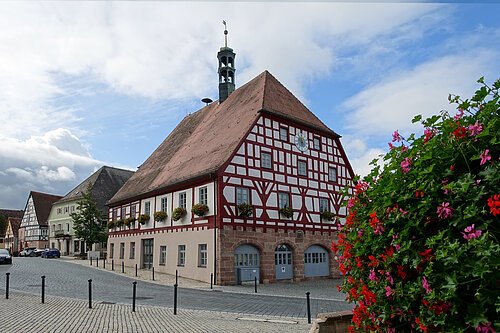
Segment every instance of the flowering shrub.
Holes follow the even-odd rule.
[[[194,204],[191,211],[196,215],[199,216],[203,216],[209,211],[209,207],[208,206],[204,204],[201,204],[197,203],[199,204]]]
[[[293,217],[293,209],[291,207],[287,206],[284,207],[279,209],[279,212],[282,216],[286,218],[290,218]]]
[[[115,222],[111,220],[112,221],[109,221],[107,225],[108,229],[111,229],[115,227]]]
[[[332,221],[336,218],[336,214],[332,212],[328,211],[322,211],[320,215],[323,220],[328,221]]]
[[[176,207],[172,213],[172,219],[173,221],[177,221],[186,215],[186,213],[187,213],[185,209],[181,207]]]
[[[129,226],[134,224],[136,220],[136,218],[134,217],[129,217],[125,219],[124,222],[125,226]]]
[[[238,210],[238,213],[240,217],[248,217],[252,216],[254,207],[253,206],[253,205],[243,203],[237,206]]]
[[[445,111],[424,120],[417,115],[412,122],[421,122],[426,130],[420,138],[413,134],[405,138],[395,131],[388,153],[383,157],[384,167],[375,166],[369,175],[355,184],[354,195],[348,202],[349,213],[337,244],[332,243],[332,249],[339,252],[339,267],[345,278],[341,288],[347,295],[348,300],[356,303],[349,332],[498,332],[500,328],[500,226],[498,218],[500,211],[500,170],[499,163],[500,143],[499,80],[490,88],[480,79],[482,86],[470,100],[462,100],[457,96],[450,95],[449,101],[458,105],[458,113],[452,117]]]
[[[125,223],[123,219],[117,219],[114,223],[116,227],[120,227],[124,225],[124,223]]]
[[[143,214],[139,216],[138,221],[141,225],[144,225],[149,222],[150,218],[150,215],[148,214]]]
[[[167,217],[167,213],[163,211],[157,211],[153,214],[154,220],[154,221],[159,222],[164,221]]]

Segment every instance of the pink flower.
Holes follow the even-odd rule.
[[[482,231],[480,230],[475,230],[475,227],[473,223],[471,226],[466,227],[462,233],[464,239],[469,240],[480,237],[482,233]]]
[[[401,147],[401,152],[406,152],[408,149],[408,147],[403,144]]]
[[[491,160],[491,156],[489,154],[489,149],[486,149],[481,155],[480,153],[481,162],[480,160],[480,165],[484,165],[487,161]]]
[[[395,247],[397,251],[399,251],[401,247],[400,244],[396,244]]]
[[[437,135],[437,130],[429,128],[425,128],[424,133],[425,137],[424,138],[424,144],[428,142],[436,133]]]
[[[476,332],[485,333],[495,333],[494,329],[492,327],[492,323],[490,322],[486,322],[488,323],[482,323],[476,327]]]
[[[360,237],[360,239],[363,235],[363,230],[359,230],[358,233],[358,237]]]
[[[453,215],[453,211],[448,202],[443,202],[437,209],[437,213],[439,218],[444,219],[451,217]]]
[[[401,137],[399,133],[398,134],[398,130],[396,130],[392,135],[392,142],[399,142],[401,141]]]
[[[386,277],[386,279],[392,286],[394,283],[394,281],[392,277],[389,272],[387,272],[385,273]]]
[[[466,128],[470,131],[470,136],[475,136],[481,133],[483,129],[482,125],[478,123],[477,119],[475,123],[476,124],[470,125]]]
[[[453,116],[454,120],[458,120],[461,119],[464,113],[464,110],[459,108],[457,113],[454,117]]]
[[[409,158],[405,158],[401,163],[400,165],[403,173],[407,174],[410,170],[411,163],[411,159]]]
[[[424,289],[425,289],[425,290],[428,295],[431,291],[432,293],[432,289],[431,289],[429,284],[428,281],[425,276],[424,276],[422,280],[422,284]]]
[[[387,331],[387,333],[396,333],[396,332],[395,328],[388,328]]]
[[[388,143],[390,150],[392,150],[396,147],[390,142]]]
[[[375,274],[375,272],[372,268],[372,270],[370,270],[369,276],[369,280],[374,281],[378,281],[378,280]]]
[[[390,286],[386,286],[385,288],[386,292],[386,294],[385,292],[386,297],[390,297],[393,293],[393,291],[391,287]]]

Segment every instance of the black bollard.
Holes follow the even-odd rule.
[[[307,311],[308,323],[311,324],[311,318],[310,301],[310,292],[306,292],[307,307]]]
[[[105,270],[106,266],[106,260],[107,259],[103,258],[103,267]]]
[[[45,276],[41,276],[42,282],[42,286],[41,303],[43,304],[45,301],[45,278],[46,278]]]
[[[89,305],[89,309],[92,309],[92,279],[89,279],[88,282],[88,289]]]
[[[210,284],[210,289],[213,289],[213,273],[211,273]]]
[[[138,274],[137,269],[138,271],[137,264],[135,264],[135,265],[135,276],[136,278]]]
[[[92,257],[90,257],[90,264],[92,267]]]
[[[154,271],[154,267],[152,267],[152,279],[154,282],[155,278]]]
[[[99,267],[99,258],[96,258],[96,267]]]
[[[178,314],[177,313],[177,289],[178,285],[176,284],[174,284],[174,315]]]
[[[132,308],[132,312],[135,312],[136,298],[136,287],[137,283],[135,280],[133,283],[133,295]]]
[[[123,274],[124,272],[124,264],[123,260],[121,264],[122,272]]]
[[[111,266],[112,264],[111,268],[112,266],[112,271],[114,271],[114,259],[112,259]]]
[[[178,270],[176,270],[175,286],[176,285],[178,285]]]
[[[257,293],[257,278],[255,275],[254,280],[254,292]]]
[[[10,278],[10,274],[8,271],[6,274],[6,299],[9,299],[9,287],[10,281],[9,283]]]

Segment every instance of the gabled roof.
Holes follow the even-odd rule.
[[[0,229],[0,237],[4,237],[8,222],[8,219],[12,217],[13,218],[22,218],[24,211],[22,210],[16,210],[4,209],[0,209],[0,216],[3,216],[6,223],[5,224],[5,229],[3,230]]]
[[[52,204],[62,198],[62,196],[53,195],[49,194],[32,191],[31,190],[30,195],[33,199],[34,208],[36,213],[37,219],[38,224],[44,226],[49,225],[47,221],[51,210]]]
[[[323,123],[272,75],[267,70],[236,90],[222,103],[214,102],[196,112],[185,117],[144,163],[140,166],[138,170],[111,199],[109,205],[119,204],[131,199],[143,197],[182,182],[215,173],[230,157],[246,134],[257,120],[261,112],[265,112],[296,121],[304,125],[336,137],[338,136]]]
[[[14,235],[17,236],[18,234],[18,232],[21,222],[22,219],[20,218],[9,217],[7,223],[7,229],[9,224],[11,225],[11,229]]]
[[[107,201],[113,196],[134,173],[133,171],[106,166],[103,166],[81,183],[78,185],[65,196],[63,198],[56,202],[57,204],[83,199],[83,194],[88,188],[90,186],[92,193],[92,197],[96,202],[99,209],[104,209]]]

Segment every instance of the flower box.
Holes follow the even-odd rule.
[[[154,221],[156,222],[160,222],[164,221],[167,217],[167,216],[166,212],[162,211],[158,211],[154,213]]]
[[[203,204],[197,204],[193,205],[191,212],[192,211],[195,215],[200,216],[204,216],[209,210],[208,206]]]
[[[141,225],[144,225],[149,222],[150,218],[150,215],[148,214],[143,214],[139,216],[138,221]]]
[[[172,214],[172,219],[173,221],[177,221],[184,217],[186,214],[187,213],[185,209],[181,207],[176,207],[178,208],[175,208]]]

